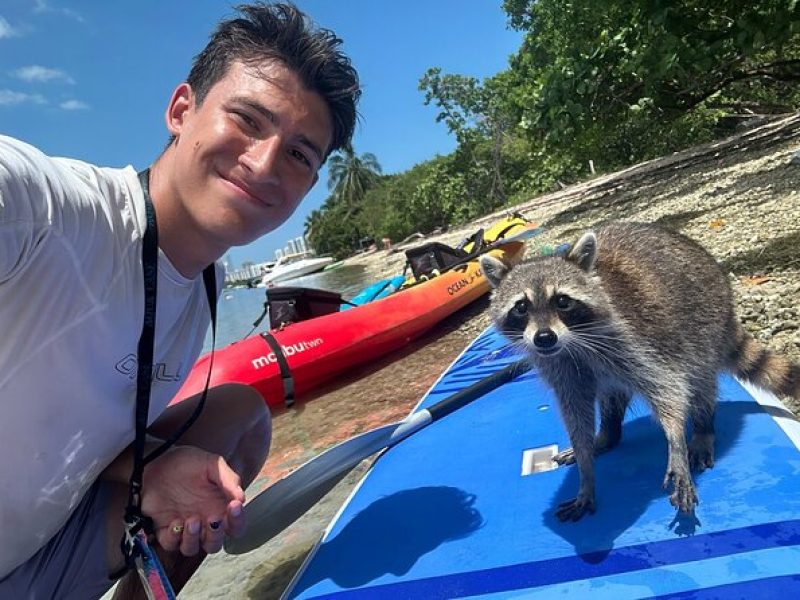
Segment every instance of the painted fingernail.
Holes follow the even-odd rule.
[[[182,525],[174,525],[172,528],[173,533],[177,534],[181,534],[183,532],[184,528],[184,526]]]
[[[242,508],[244,508],[240,505],[235,505],[237,506],[232,507],[230,511],[231,516],[236,517],[240,516],[242,513]]]
[[[219,528],[222,522],[218,521],[214,521],[209,523],[209,527],[214,530],[220,529]]]
[[[199,522],[198,521],[194,521],[189,523],[188,527],[189,533],[194,534],[198,534],[200,531],[201,526]]]

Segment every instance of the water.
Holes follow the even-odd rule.
[[[216,348],[222,348],[246,336],[253,329],[253,322],[262,314],[266,290],[262,288],[224,289],[218,303],[218,315]],[[340,293],[344,299],[350,299],[365,287],[375,281],[368,279],[365,267],[361,265],[346,265],[332,269],[322,271],[281,283],[281,285],[306,287],[329,290]],[[211,347],[211,333],[209,328],[202,352],[207,352]],[[266,318],[259,326],[257,331],[262,331],[269,326]]]

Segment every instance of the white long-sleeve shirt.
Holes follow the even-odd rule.
[[[137,342],[141,333],[144,299],[140,241],[145,223],[143,194],[134,169],[108,169],[73,160],[47,157],[34,147],[0,135],[0,446],[0,531],[4,532],[0,556],[0,579],[31,556],[59,530],[100,472],[134,439]],[[210,317],[202,277],[188,281],[160,252],[153,388],[149,415],[151,422],[162,412],[199,354]]]

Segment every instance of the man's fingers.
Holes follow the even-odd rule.
[[[226,495],[228,499],[243,502],[245,498],[244,491],[241,486],[241,480],[239,476],[227,463],[222,457],[217,457],[215,468],[211,468],[209,473],[210,479],[222,489]]]
[[[186,520],[180,544],[180,552],[186,556],[194,556],[200,551],[201,543],[201,536],[202,524],[200,519],[196,517],[192,517]]]
[[[233,537],[238,537],[242,535],[246,528],[246,519],[244,514],[242,501],[234,500],[229,503],[227,513],[227,534]]]
[[[179,549],[182,538],[183,531],[185,527],[183,520],[176,519],[171,522],[168,527],[166,527],[159,529],[156,536],[161,547],[168,551],[175,551]]]
[[[224,522],[222,518],[217,519],[215,518],[209,520],[206,524],[203,534],[203,540],[202,547],[205,552],[209,554],[215,553],[221,550],[224,542],[225,531]]]

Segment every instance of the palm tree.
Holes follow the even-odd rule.
[[[347,207],[346,217],[351,216],[366,193],[366,191],[376,183],[382,171],[379,163],[375,155],[371,153],[364,153],[360,157],[356,155],[353,146],[349,143],[329,158],[328,170],[329,174],[328,187],[336,201]]]
[[[309,237],[312,233],[314,229],[318,224],[322,216],[322,211],[318,209],[313,209],[310,213],[306,218],[304,222],[304,236]]]

